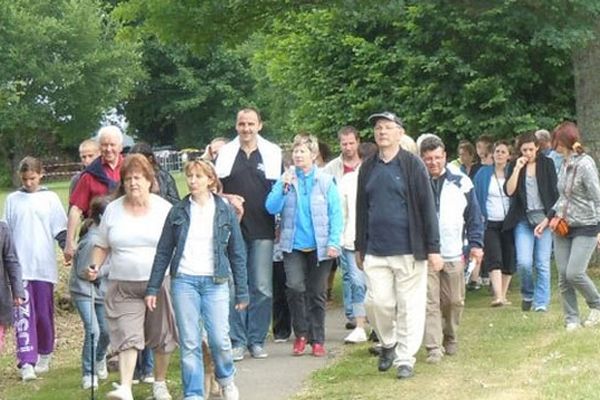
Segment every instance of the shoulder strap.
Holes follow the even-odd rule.
[[[567,215],[568,209],[569,204],[573,189],[575,177],[577,170],[577,164],[575,164],[573,170],[573,172],[569,188],[565,189],[565,194],[566,200],[564,208],[563,217],[565,219],[567,219]],[[565,174],[568,169],[569,168],[565,168]]]

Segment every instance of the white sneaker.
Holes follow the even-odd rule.
[[[596,309],[591,309],[590,313],[587,319],[584,321],[583,325],[586,327],[592,327],[600,323],[600,310]]]
[[[239,400],[239,392],[234,382],[232,382],[227,385],[223,387],[223,399],[226,400]]]
[[[133,400],[133,395],[131,390],[132,389],[125,386],[120,385],[116,387],[116,389],[111,391],[107,393],[107,400]]]
[[[98,386],[98,377],[94,375],[93,380],[91,375],[84,375],[82,379],[82,388],[85,390],[90,389],[92,386],[92,382],[95,388],[99,387]]]
[[[99,379],[104,380],[108,378],[108,373],[106,361],[106,357],[96,363],[95,368],[97,376]]]
[[[154,377],[151,373],[150,375],[143,375],[141,378],[141,382],[144,383],[148,384],[152,384],[155,382],[155,378]]]
[[[153,384],[153,396],[154,400],[171,400],[172,398],[169,392],[167,387],[166,382],[156,382],[156,380]]]
[[[572,332],[580,328],[582,326],[578,323],[571,322],[566,324],[566,331],[568,332]]]
[[[349,334],[348,334],[344,340],[345,343],[362,343],[367,342],[368,338],[365,329],[361,327],[357,327]]]
[[[40,355],[38,359],[38,361],[34,369],[37,374],[40,374],[45,373],[49,371],[49,366],[51,358],[51,354],[47,354],[49,355]]]
[[[20,369],[22,381],[28,381],[37,379],[37,377],[34,368],[31,364],[24,364]]]

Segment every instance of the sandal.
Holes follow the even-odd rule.
[[[491,302],[491,307],[500,307],[504,305],[505,304],[503,300],[499,299],[496,299]]]

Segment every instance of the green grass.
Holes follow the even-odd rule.
[[[587,328],[568,334],[563,327],[562,312],[558,300],[557,287],[554,281],[553,288],[554,296],[550,311],[546,313],[521,312],[519,296],[514,289],[510,297],[515,305],[493,309],[489,307],[490,298],[485,288],[476,293],[468,293],[467,302],[460,329],[460,344],[458,356],[446,357],[437,366],[424,363],[425,353],[422,349],[418,354],[415,378],[402,382],[395,378],[395,371],[381,373],[376,370],[376,358],[368,355],[367,350],[368,345],[347,348],[344,355],[329,367],[314,373],[305,391],[293,398],[297,400],[312,400],[323,399],[332,400],[403,399],[407,400],[440,399],[591,399],[599,397],[600,389],[600,328]],[[580,304],[583,315],[587,315],[587,306]]]

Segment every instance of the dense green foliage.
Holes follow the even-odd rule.
[[[1,163],[7,165],[6,161],[17,161],[23,154],[44,155],[45,151],[56,150],[55,144],[62,146],[76,144],[83,138],[87,137],[97,128],[102,114],[125,98],[141,75],[142,70],[138,68],[138,54],[135,43],[115,42],[114,37],[118,29],[98,2],[93,0],[0,0],[0,52],[2,56],[2,64],[0,68],[0,137],[2,141]]]
[[[202,56],[196,56],[183,45],[163,45],[153,38],[144,40],[143,53],[143,66],[148,71],[147,79],[139,84],[124,109],[125,115],[138,136],[149,142],[157,145],[175,144],[181,148],[206,144],[212,137],[229,135],[233,130],[233,114],[243,103],[245,94],[252,91],[253,81],[243,59],[233,51],[220,46]]]
[[[121,3],[116,12],[119,17],[134,24],[136,32],[151,33],[166,43],[184,43],[197,54],[205,57],[216,46],[227,45],[249,61],[251,69],[238,72],[254,79],[254,89],[240,88],[229,104],[251,99],[263,110],[272,130],[285,137],[301,130],[309,130],[334,141],[335,133],[342,125],[353,124],[370,134],[365,119],[372,112],[383,109],[394,110],[405,119],[412,135],[431,130],[453,141],[460,137],[472,138],[484,132],[504,137],[539,127],[549,128],[564,118],[574,118],[575,108],[571,54],[573,48],[583,45],[593,37],[591,28],[600,11],[597,1],[585,0],[570,1],[552,0],[546,2],[499,0],[484,3],[473,0],[451,1],[335,1],[329,2],[307,1],[203,1],[133,0]]]
[[[95,129],[103,112],[115,106],[130,120],[131,133],[153,144],[174,144],[180,147],[202,147],[211,137],[232,134],[235,109],[250,104],[262,110],[267,134],[285,140],[300,130],[308,130],[335,143],[335,133],[342,125],[355,124],[367,136],[371,134],[366,119],[370,113],[384,109],[395,110],[405,121],[410,135],[433,130],[453,143],[460,138],[472,138],[484,132],[503,137],[538,127],[550,128],[561,119],[576,117],[572,54],[594,40],[594,27],[600,15],[600,2],[593,0],[495,0],[484,2],[473,0],[395,0],[383,1],[334,0],[325,2],[314,0],[203,1],[187,0],[0,0],[0,50],[4,57],[0,72],[0,133],[4,149],[0,161],[14,161],[26,152],[38,155],[58,147],[72,146]]]

